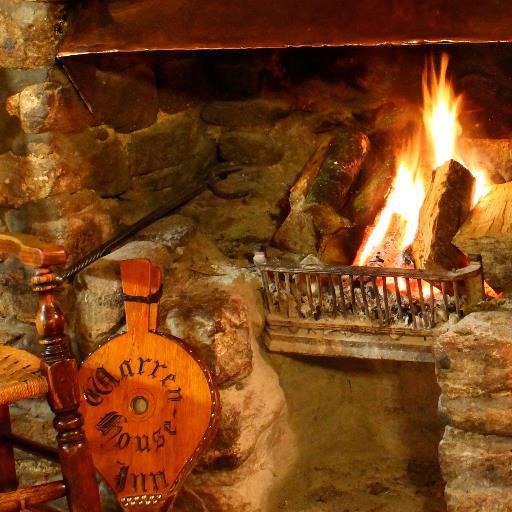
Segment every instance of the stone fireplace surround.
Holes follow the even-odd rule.
[[[175,215],[157,222],[120,250],[84,271],[61,295],[76,356],[82,359],[123,326],[117,261],[132,257],[149,257],[164,270],[161,328],[190,341],[206,356],[220,386],[223,409],[222,427],[214,444],[188,482],[176,510],[182,511],[416,511],[453,511],[512,511],[510,464],[512,449],[510,420],[511,314],[504,299],[466,317],[435,342],[440,418],[446,426],[438,455],[446,490],[437,469],[437,447],[442,429],[436,415],[438,390],[432,365],[370,361],[311,360],[266,354],[258,342],[264,319],[257,277],[247,262],[254,243],[269,243],[284,214],[286,194],[313,149],[321,131],[349,116],[367,120],[398,82],[395,78],[423,51],[415,48],[366,50],[370,71],[361,82],[354,50],[301,50],[154,56],[104,57],[97,62],[94,114],[90,114],[53,58],[66,23],[64,6],[58,2],[11,0],[0,5],[0,76],[1,86],[0,145],[0,223],[3,230],[28,231],[65,246],[73,260],[107,239],[118,230],[203,177],[206,167],[217,160],[241,163],[245,171],[222,184],[226,191],[248,190],[249,197],[231,202],[205,192]],[[507,99],[512,93],[509,75],[512,53],[500,48],[455,49],[460,62],[485,63],[485,73],[468,74],[465,85],[488,116],[470,111],[465,123],[476,134],[505,139],[512,125]],[[10,262],[0,267],[0,341],[37,351],[33,321],[35,305],[23,270]],[[49,412],[41,401],[23,403],[13,410],[17,430],[51,441]],[[20,457],[22,484],[55,477],[56,467]],[[383,130],[397,122],[393,110],[376,121]],[[412,67],[407,82],[417,84],[422,66]],[[418,89],[405,83],[401,95],[414,98]],[[105,494],[105,509],[115,509]],[[26,421],[27,410],[38,420]]]

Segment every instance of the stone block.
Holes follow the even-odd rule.
[[[27,202],[40,199],[63,192],[73,193],[85,188],[95,189],[102,197],[111,197],[122,193],[129,188],[130,180],[124,148],[116,135],[103,128],[93,128],[77,134],[62,134],[56,133],[46,136],[32,136],[27,140],[20,139],[17,144],[17,151],[22,157],[11,152],[0,155],[0,207],[18,207]]]
[[[157,242],[163,244],[171,251],[175,251],[189,243],[198,230],[196,224],[190,219],[181,215],[171,215],[163,218],[157,221],[137,234],[137,240]]]
[[[31,291],[29,283],[29,270],[20,264],[19,261],[13,258],[8,258],[5,263],[0,264],[0,316],[3,320],[2,325],[2,336],[4,341],[11,341],[20,335],[19,328],[15,323],[18,322],[33,323],[37,309],[37,296]]]
[[[48,198],[29,202],[18,208],[7,211],[5,217],[8,229],[12,232],[27,232],[34,223],[41,223],[55,221],[76,214],[93,205],[97,205],[100,201],[99,196],[92,190],[85,189],[75,193],[60,193]]]
[[[108,211],[101,211],[94,207],[89,208],[69,217],[44,223],[36,223],[32,225],[31,232],[46,240],[63,245],[69,257],[68,264],[84,256],[111,238],[116,232],[117,226]]]
[[[64,85],[53,82],[44,82],[31,85],[25,88],[19,93],[10,97],[7,102],[7,109],[10,114],[19,118],[24,133],[39,133],[51,131],[56,131],[65,133],[78,132],[83,130],[89,126],[93,120],[91,113],[87,110],[85,103],[81,100],[76,91],[71,85]]]
[[[9,68],[2,69],[0,80],[1,86],[0,97],[4,98],[19,93],[26,88],[33,85],[48,81],[55,68],[52,66],[29,69]]]
[[[79,353],[84,357],[93,352],[123,326],[124,318],[123,304],[121,298],[121,288],[119,264],[123,259],[138,258],[150,258],[155,265],[159,265],[162,269],[168,268],[172,260],[169,252],[165,246],[157,242],[147,241],[134,241],[96,262],[79,275],[76,308],[76,323],[75,327],[78,338]]]
[[[111,197],[121,195],[130,186],[130,178],[127,159],[123,144],[116,134],[104,128],[88,129],[82,133],[70,135],[55,134],[49,147],[50,152],[58,156],[60,168],[64,171],[56,191],[69,191],[73,189],[78,190],[85,188],[94,189],[101,197]]]
[[[0,155],[0,206],[5,207],[16,207],[30,199],[31,191],[23,181],[22,176],[26,173],[22,162],[24,161],[10,153]]]
[[[214,140],[204,138],[195,149],[195,153],[178,165],[156,170],[144,175],[132,177],[131,189],[124,194],[120,203],[120,218],[122,223],[131,224],[158,207],[165,205],[179,204],[185,198],[203,188],[210,168],[216,162],[216,145]]]
[[[447,487],[445,490],[445,499],[447,508],[447,512],[510,512],[512,509],[512,500],[509,489],[493,488],[476,488],[460,490]]]
[[[273,100],[255,99],[244,101],[219,101],[206,104],[201,111],[201,117],[206,123],[235,128],[255,126],[263,126],[271,124],[291,113],[291,106],[283,101]]]
[[[445,495],[449,512],[504,512],[512,509],[512,499],[509,495],[512,484],[512,473],[510,469],[512,464],[512,439],[507,437],[477,434],[463,431],[455,428],[447,427],[440,445],[440,462],[443,475],[446,482]]]
[[[260,355],[254,339],[254,366],[253,373],[247,380],[243,387],[235,386],[221,392],[221,402],[223,406],[223,415],[219,433],[199,466],[188,479],[185,491],[176,505],[176,510],[180,512],[191,512],[198,503],[210,510],[226,512],[260,512],[267,509],[268,491],[280,480],[277,476],[283,462],[278,456],[279,448],[288,437],[289,433],[286,421],[286,407],[283,394],[276,375]]]
[[[450,328],[446,333],[438,337],[434,345],[438,382],[441,388],[440,411],[450,425],[470,431],[503,435],[512,435],[512,375],[510,369],[512,365],[512,314],[505,311],[487,311],[472,313]]]
[[[221,137],[219,143],[219,147],[220,155],[223,160],[246,165],[273,165],[277,163],[282,159],[284,154],[282,149],[274,143],[270,137],[264,134],[247,132],[236,131],[224,133]]]
[[[193,114],[189,111],[171,115],[162,115],[154,126],[132,133],[126,143],[130,172],[132,176],[144,175],[154,171],[175,166],[182,163],[193,154],[199,141],[203,136],[203,129]]]
[[[140,176],[135,176],[132,181],[132,188],[136,190],[140,189],[148,191],[157,191],[165,189],[174,189],[177,197],[188,193],[203,185],[207,178],[209,170],[216,161],[216,145],[214,139],[205,139],[200,140],[194,151],[194,153],[180,163],[174,166],[165,167]]]
[[[69,262],[82,256],[94,249],[113,235],[117,229],[117,223],[114,217],[116,202],[108,200],[103,200],[92,190],[83,190],[75,194],[63,193],[37,201],[30,202],[15,210],[10,211],[6,215],[7,225],[10,231],[27,232],[31,233],[53,243],[58,243],[64,246],[69,256]]]
[[[85,188],[95,189],[102,197],[112,197],[122,193],[128,189],[130,181],[126,156],[123,145],[116,134],[104,128],[92,128],[76,134],[52,134],[48,141],[43,143],[39,142],[28,145],[28,159],[38,163],[51,165],[51,175],[46,184],[49,189],[48,195],[63,192],[75,192]]]
[[[35,68],[53,64],[63,27],[65,14],[63,2],[54,2],[23,0],[8,0],[0,3],[0,67],[7,68]]]
[[[96,122],[107,124],[120,133],[128,133],[150,126],[156,121],[158,112],[158,96],[156,87],[154,71],[149,61],[142,56],[134,55],[126,55],[121,59],[117,56],[99,56],[94,65],[90,66],[90,72],[94,77],[88,95]]]
[[[244,379],[252,372],[252,351],[250,345],[250,333],[247,318],[247,312],[242,298],[230,295],[220,288],[215,290],[210,287],[195,290],[173,297],[171,304],[171,310],[166,320],[169,330],[177,336],[186,340],[194,346],[199,347],[215,374],[216,382],[220,385],[229,385]]]
[[[197,57],[177,57],[169,54],[158,60],[156,67],[156,73],[158,89],[159,105],[161,110],[168,113],[177,113],[198,105],[202,102],[210,98],[212,93],[211,86],[211,79],[204,61]]]
[[[474,485],[486,487],[512,487],[512,438],[508,437],[480,434],[468,432],[452,427],[446,427],[443,439],[440,444],[440,460],[444,479],[453,487],[470,487]]]
[[[10,152],[0,155],[0,207],[18,207],[29,201],[45,198],[53,193],[57,193],[62,190],[62,185],[66,186],[66,180],[71,178],[66,176],[67,168],[61,166],[57,155],[49,151],[44,155],[32,153],[25,157],[19,157]],[[79,180],[75,178],[78,186],[70,186],[71,192],[79,189]]]

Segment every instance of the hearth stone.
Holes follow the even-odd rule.
[[[284,101],[257,99],[244,101],[223,101],[209,103],[204,106],[201,112],[201,116],[204,121],[210,124],[219,125],[224,127],[239,128],[250,126],[269,126],[290,113],[291,109],[290,105]]]
[[[442,441],[440,445],[440,458],[443,476],[447,483],[445,494],[448,512],[506,512],[512,509],[512,499],[510,495],[510,487],[512,483],[510,471],[512,447],[512,439],[508,437],[478,434],[451,427],[447,427]]]
[[[470,314],[437,339],[435,346],[436,368],[441,394],[439,405],[440,413],[447,425],[440,447],[441,468],[446,482],[446,497],[449,512],[495,512],[511,510],[512,504],[510,497],[510,454],[512,447],[511,413],[512,391],[509,377],[512,353],[512,316],[510,311],[487,311]]]
[[[237,131],[223,133],[219,141],[219,147],[220,155],[223,160],[240,164],[251,165],[271,165],[276,164],[283,158],[283,150],[273,142],[271,138],[262,134],[256,133]]]

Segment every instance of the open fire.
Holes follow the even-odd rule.
[[[409,267],[411,263],[404,255],[416,236],[420,212],[426,196],[427,183],[430,179],[429,169],[435,170],[450,160],[458,161],[469,170],[475,179],[475,184],[472,202],[473,208],[489,187],[489,183],[486,173],[475,162],[479,160],[475,154],[464,154],[459,143],[463,132],[458,118],[462,107],[462,95],[457,95],[447,77],[448,55],[443,53],[438,73],[432,57],[425,66],[422,83],[423,93],[423,127],[419,127],[398,155],[396,175],[384,208],[371,228],[355,259],[354,265],[376,265],[392,267]]]
[[[423,108],[417,112],[416,126],[398,148],[391,170],[387,195],[373,184],[361,203],[368,209],[380,192],[383,198],[380,210],[367,225],[365,235],[354,259],[343,263],[335,260],[332,266],[322,265],[314,258],[308,258],[299,265],[269,262],[262,256],[255,260],[261,273],[267,309],[271,315],[267,320],[270,338],[274,344],[284,342],[282,328],[305,329],[305,339],[324,340],[332,336],[330,343],[349,343],[342,349],[352,355],[353,337],[346,338],[349,332],[364,335],[360,343],[367,344],[369,335],[412,336],[429,337],[435,335],[436,329],[451,317],[462,318],[466,307],[481,300],[484,291],[482,263],[479,257],[459,250],[452,242],[463,222],[487,192],[492,182],[485,171],[473,162],[481,161],[478,155],[467,150],[460,121],[463,104],[463,96],[456,93],[447,75],[449,57],[444,53],[437,67],[432,57],[426,64],[422,78]],[[291,223],[301,210],[311,214],[316,231],[321,234],[324,244],[331,237],[339,242],[351,238],[358,223],[342,226],[344,209],[337,208],[333,201],[340,197],[347,205],[347,193],[368,151],[368,138],[359,132],[342,132],[317,148],[290,193],[291,212],[287,220]],[[410,351],[417,358],[423,349],[430,353],[430,342],[415,340],[410,347],[402,340],[399,348],[382,357],[402,358]],[[384,164],[379,159],[368,178],[378,180]],[[336,256],[345,256],[341,250]],[[391,338],[391,347],[397,339]],[[381,347],[379,337],[376,347]]]

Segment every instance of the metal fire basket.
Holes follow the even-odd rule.
[[[452,271],[431,271],[415,269],[359,266],[291,265],[267,260],[262,252],[257,252],[254,260],[261,277],[266,314],[265,343],[271,351],[313,355],[337,356],[429,362],[433,361],[432,348],[434,339],[452,323],[457,321],[475,303],[484,298],[484,283],[481,256],[470,256],[467,267]]]

